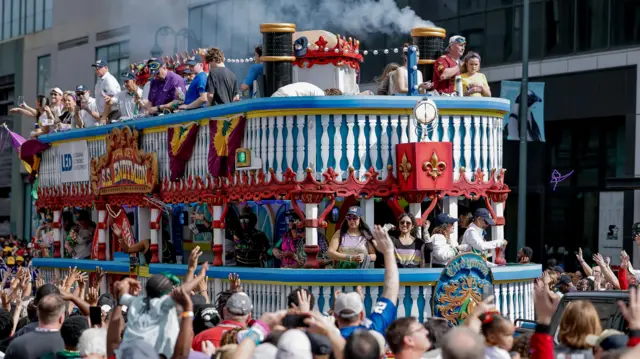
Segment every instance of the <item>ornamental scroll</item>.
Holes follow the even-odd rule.
[[[135,129],[131,130],[128,126],[121,129],[115,129],[106,138],[107,154],[91,160],[91,189],[94,195],[135,194],[147,194],[153,191],[158,182],[158,165],[156,153],[146,153],[138,148],[139,140],[139,133]]]
[[[168,150],[170,173],[170,180],[174,181],[178,180],[184,176],[186,165],[192,155],[198,132],[199,126],[195,121],[190,123],[181,125],[171,126],[167,129],[167,133],[169,142]]]
[[[476,254],[470,253],[466,253],[457,256],[452,259],[443,270],[437,284],[434,289],[432,299],[432,316],[446,319],[450,326],[456,326],[462,323],[472,312],[476,305],[482,301],[483,289],[486,286],[493,287],[493,276],[491,270],[483,258]]]

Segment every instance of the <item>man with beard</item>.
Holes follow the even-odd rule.
[[[240,226],[240,230],[234,233],[235,251],[235,255],[236,265],[242,267],[262,267],[264,262],[267,258],[270,247],[269,241],[264,232],[255,229],[257,222],[257,216],[253,213],[249,207],[243,208],[239,217]]]

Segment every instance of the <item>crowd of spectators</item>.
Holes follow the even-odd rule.
[[[452,327],[443,318],[426,318],[423,323],[414,317],[396,317],[400,286],[394,244],[385,227],[374,226],[370,243],[382,255],[384,264],[384,288],[368,315],[361,289],[348,293],[334,292],[330,312],[316,312],[316,298],[305,288],[293,288],[280,311],[264,313],[259,318],[253,317],[254,299],[244,292],[240,278],[232,273],[229,277],[230,289],[217,293],[215,300],[209,297],[206,262],[197,269],[201,251],[193,251],[189,258],[187,273],[182,280],[170,274],[156,274],[148,278],[144,287],[136,279],[126,278],[105,287],[100,269],[90,275],[71,267],[66,278],[56,278],[53,283],[46,283],[40,278],[36,279],[25,269],[20,269],[8,288],[3,291],[0,313],[0,356],[7,359],[64,358],[137,358],[234,358],[239,359],[262,358],[318,358],[375,359],[389,357],[402,359],[435,358],[451,359],[520,358],[544,359],[559,358],[637,358],[640,352],[640,291],[632,287],[628,303],[620,303],[620,314],[626,321],[627,333],[603,328],[597,311],[589,301],[574,301],[565,308],[560,322],[556,345],[548,329],[559,302],[558,297],[551,293],[545,279],[537,280],[533,290],[537,325],[535,333],[518,334],[512,321],[497,310],[491,296],[475,305],[461,325]]]

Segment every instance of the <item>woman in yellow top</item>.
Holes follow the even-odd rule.
[[[485,97],[491,97],[491,92],[486,79],[485,75],[479,72],[480,68],[481,57],[478,53],[470,51],[465,57],[463,61],[463,65],[461,67],[461,76],[464,92],[465,90],[464,96]]]

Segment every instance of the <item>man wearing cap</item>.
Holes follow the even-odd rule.
[[[121,91],[120,85],[113,75],[110,75],[107,62],[103,60],[98,60],[90,66],[94,67],[97,78],[96,84],[94,89],[94,93],[96,96],[96,103],[98,112],[101,114],[105,111],[104,93],[109,92],[114,94]]]
[[[365,318],[365,310],[363,299],[357,292],[344,293],[339,295],[334,302],[334,310],[333,314],[336,319],[337,325],[343,337],[346,339],[358,330],[363,329],[376,331],[384,335],[387,328],[395,319],[397,313],[396,303],[398,299],[399,287],[399,275],[398,268],[395,256],[395,248],[385,229],[375,225],[373,233],[374,238],[372,242],[378,252],[383,253],[385,269],[384,274],[384,285],[382,294],[373,306],[372,314]]]
[[[455,77],[460,74],[461,58],[464,52],[466,44],[466,39],[458,35],[450,37],[448,46],[445,50],[446,53],[437,59],[434,64],[433,81],[432,79],[434,89],[441,93],[452,94],[455,90]]]
[[[236,292],[227,301],[223,310],[222,316],[224,320],[214,328],[208,329],[195,336],[192,343],[192,349],[198,351],[202,349],[202,343],[207,340],[213,343],[216,348],[218,348],[223,335],[226,331],[238,328],[246,328],[247,323],[250,318],[253,307],[251,299],[245,292]]]
[[[148,97],[150,106],[147,112],[150,114],[162,113],[164,109],[170,110],[174,108],[174,100],[180,100],[177,92],[181,91],[184,95],[186,92],[185,81],[177,74],[168,70],[164,62],[156,61],[150,61],[149,65],[150,73],[153,78],[151,81],[149,93]]]
[[[464,233],[462,241],[463,249],[466,250],[470,250],[477,254],[479,254],[486,259],[492,255],[488,251],[507,245],[507,241],[498,239],[499,240],[487,241],[484,240],[485,233],[485,229],[495,225],[490,213],[486,208],[479,208],[475,213],[473,222]]]
[[[202,57],[196,54],[194,57],[189,58],[187,63],[190,73],[195,74],[195,76],[189,85],[185,97],[184,104],[179,106],[179,109],[186,110],[194,109],[204,107],[207,103],[207,93],[206,89],[207,79],[207,75],[203,70]]]
[[[78,85],[75,90],[76,96],[80,102],[80,106],[76,108],[75,114],[76,118],[76,122],[81,122],[83,128],[95,127],[100,119],[100,114],[96,103],[96,99],[90,95],[90,90],[83,85]]]
[[[135,82],[135,74],[132,72],[124,72],[121,76],[124,82],[124,89],[116,94],[111,100],[111,104],[119,105],[120,115],[120,120],[129,120],[134,118],[139,114],[141,106],[142,91]]]

